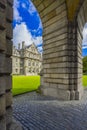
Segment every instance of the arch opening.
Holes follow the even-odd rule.
[[[86,12],[87,8],[86,6],[87,2],[86,0],[84,0],[81,6],[80,5],[80,9],[77,16],[77,25],[78,23],[77,32],[77,46],[78,50],[77,48],[77,53],[78,59],[77,57],[78,63],[78,71],[77,69],[78,75],[78,80],[77,80],[79,88],[79,92],[80,90],[82,94],[83,93],[81,85],[82,86],[84,86],[83,82],[84,78],[83,79],[82,81],[83,71],[83,67],[84,69],[83,64],[83,58],[81,57],[84,57],[86,55],[87,55],[86,53],[85,55],[84,54],[85,50],[86,46],[85,47],[86,43],[86,37],[85,36],[86,34],[85,29],[86,31],[87,21],[87,16]]]
[[[87,78],[87,22],[84,26],[83,31],[83,35],[82,48],[82,54],[83,68],[83,86],[86,87],[87,87],[87,82],[86,84]]]
[[[21,75],[22,76],[29,76],[40,75],[40,72],[42,68],[42,51],[43,53],[42,45],[43,41],[42,39],[43,29],[41,20],[39,14],[36,9],[31,0],[22,0],[24,1],[19,0],[15,0],[14,2],[13,9],[14,14],[13,17],[13,41],[12,62],[12,66],[13,84],[13,94],[15,90],[15,88],[17,89],[17,87],[14,85],[18,85],[15,82],[17,77],[14,76],[18,76],[19,79]],[[39,85],[40,87],[40,83],[34,88],[34,89],[38,88]],[[33,86],[31,86],[32,88],[33,91]],[[28,91],[23,90],[26,92]],[[18,88],[18,89],[22,89],[20,88]],[[41,81],[37,81],[39,82]],[[33,83],[34,85],[34,82]],[[20,84],[19,85],[20,87]],[[19,93],[20,95],[20,92]]]

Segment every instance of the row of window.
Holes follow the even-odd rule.
[[[41,71],[38,69],[29,69],[28,72],[33,73],[31,72],[35,73],[39,73]],[[18,73],[19,71],[16,67],[15,72]],[[22,68],[20,71],[22,72],[23,72]]]
[[[31,72],[35,73],[39,73],[41,71],[38,69],[29,69],[28,72],[33,73]]]

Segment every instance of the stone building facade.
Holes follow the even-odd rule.
[[[42,57],[40,53],[39,54],[38,50],[34,44],[34,43],[28,46],[27,45],[26,47],[24,42],[22,42],[22,48],[20,48],[20,44],[18,44],[18,48],[17,49],[14,45],[13,47],[12,62],[12,74],[19,75],[36,75],[40,74],[42,62]]]

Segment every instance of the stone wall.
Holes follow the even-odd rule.
[[[12,121],[12,106],[11,108],[12,102],[11,86],[12,87],[10,72],[11,74],[11,65],[12,65],[11,61],[11,57],[10,57],[12,53],[11,47],[12,45],[11,41],[12,35],[12,28],[11,24],[12,20],[12,1],[8,0],[9,1],[4,0],[0,0],[0,129],[2,130],[6,130],[8,125],[10,125]]]
[[[82,80],[81,81],[82,73],[82,62],[81,55],[79,59],[79,55],[78,38],[77,28],[78,24],[77,17],[81,4],[85,1],[79,0],[72,0],[71,2],[68,0],[60,0],[56,1],[52,0],[51,1],[41,0],[32,0],[36,7],[39,12],[42,21],[43,27],[43,53],[43,75],[41,81],[41,88],[42,92],[44,95],[48,95],[56,97],[59,99],[65,100],[69,100],[80,99],[83,93]],[[81,40],[80,43],[82,42]]]
[[[44,31],[43,34],[43,55],[43,79],[43,83],[41,83],[41,89],[44,95],[48,95],[56,97],[59,99],[63,99],[70,100],[69,82],[68,64],[68,50],[67,45],[68,39],[68,24],[67,15],[66,4],[65,0],[61,0],[55,1],[54,0],[48,1],[44,0],[38,3],[37,1],[33,1],[37,8],[41,17]]]
[[[12,95],[11,91],[12,85],[12,79],[10,73],[11,75],[12,69],[11,69],[12,67],[12,62],[11,58],[12,52],[12,44],[11,40],[13,36],[12,31],[12,25],[13,13],[12,4],[13,6],[13,1],[11,0],[0,0],[0,130],[15,130],[15,128],[19,128],[18,130],[20,130],[20,128],[16,123],[13,123],[12,116]],[[11,124],[14,124],[14,128],[12,128],[13,125]]]

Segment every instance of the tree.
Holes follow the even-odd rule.
[[[83,59],[83,73],[87,74],[87,57],[86,55]]]

